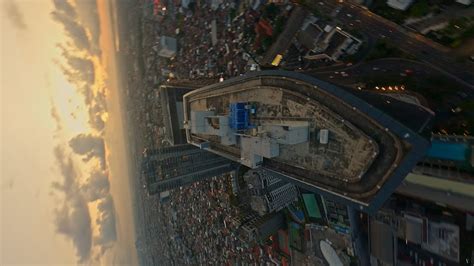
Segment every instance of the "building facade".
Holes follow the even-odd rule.
[[[268,213],[276,212],[286,207],[293,202],[297,200],[298,192],[295,185],[281,180],[275,177],[263,169],[254,170],[250,170],[244,175],[244,179],[247,181],[248,189],[250,196],[250,202],[251,208],[262,216]]]

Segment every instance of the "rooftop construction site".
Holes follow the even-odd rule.
[[[238,78],[192,91],[183,96],[184,125],[188,142],[252,168],[262,167],[279,174],[286,179],[331,195],[355,202],[363,208],[373,201],[376,194],[381,190],[388,192],[396,187],[418,158],[422,156],[427,144],[415,133],[368,104],[335,86],[300,74],[277,71],[266,71],[256,75]],[[382,202],[383,194],[378,201]]]

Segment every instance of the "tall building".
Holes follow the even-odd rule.
[[[262,216],[268,213],[276,212],[286,207],[291,203],[297,200],[298,192],[294,184],[283,181],[275,177],[263,169],[262,168],[255,170],[249,170],[243,175],[247,183],[250,196],[250,202],[251,208]]]
[[[428,141],[421,137],[418,132],[370,104],[350,92],[336,86],[299,73],[282,71],[263,71],[256,72],[191,91],[183,96],[184,125],[188,143],[232,160],[253,169],[262,168],[278,178],[319,194],[370,213],[379,208],[416,164],[424,155],[429,145]],[[414,121],[413,124],[424,125],[424,121]],[[411,121],[419,116],[413,115]]]
[[[392,228],[388,225],[374,219],[369,218],[369,242],[368,246],[370,251],[370,255],[371,265],[392,266],[397,265],[397,239],[396,234]]]
[[[270,236],[276,234],[279,230],[284,228],[287,226],[286,221],[284,214],[280,212],[273,213],[267,214],[263,216],[255,216],[252,218],[247,220],[242,224],[240,225],[239,232],[239,238],[243,241],[247,243],[257,242],[262,241],[266,239]]]
[[[222,157],[197,148],[188,144],[184,144],[145,151],[142,166],[142,173],[149,194],[154,194],[177,188],[208,178],[232,171],[235,168],[233,162]]]
[[[194,89],[186,86],[172,85],[161,85],[160,88],[160,95],[162,110],[163,123],[165,126],[165,135],[169,142],[175,145],[182,144],[186,144],[186,138],[183,121],[184,121],[183,109],[183,105],[182,101],[184,94]]]

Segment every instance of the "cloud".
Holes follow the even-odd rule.
[[[75,248],[79,263],[85,263],[89,258],[91,253],[92,239],[91,219],[86,200],[80,192],[79,185],[77,182],[78,173],[76,172],[72,158],[64,153],[64,147],[57,146],[54,151],[57,164],[62,176],[62,182],[54,182],[52,185],[53,189],[64,193],[65,199],[62,203],[62,205],[54,210],[54,222],[57,233],[64,235],[71,240]]]
[[[13,178],[9,178],[8,180],[5,180],[5,182],[2,182],[2,186],[1,186],[3,190],[5,190],[12,189],[14,185],[14,183],[15,183]]]
[[[84,50],[88,51],[90,47],[90,43],[85,29],[75,18],[68,15],[65,11],[60,9],[57,9],[50,14],[54,20],[62,25],[68,37],[72,40],[76,47],[80,50]]]
[[[74,7],[69,1],[63,0],[53,0],[53,2],[55,9],[51,14],[54,20],[55,20],[64,26],[64,29],[75,45],[78,49],[87,51],[91,54],[100,55],[100,46],[99,42],[100,38],[100,22],[98,13],[96,0],[84,0],[74,1]]]
[[[73,138],[69,141],[69,145],[75,153],[79,155],[83,155],[83,161],[87,162],[94,158],[98,158],[103,170],[106,167],[105,162],[105,146],[103,138],[89,134],[79,134]]]
[[[79,184],[79,174],[73,162],[72,154],[66,154],[64,146],[57,146],[54,150],[57,166],[60,171],[62,178],[60,182],[52,182],[53,191],[64,193],[64,200],[61,201],[59,206],[54,209],[54,224],[57,233],[66,237],[73,243],[79,263],[90,263],[94,260],[92,255],[102,256],[107,250],[113,246],[117,238],[115,209],[113,199],[109,191],[110,185],[108,178],[107,171],[98,169],[94,169],[83,186]],[[82,134],[72,140],[72,146],[76,147],[79,151],[86,154],[92,150],[99,149],[98,146],[102,145],[102,140],[89,135]],[[89,211],[88,203],[99,200],[97,207],[97,217],[95,221],[98,233],[93,235],[91,217]]]
[[[100,36],[100,22],[97,7],[97,2],[94,0],[81,0],[76,2],[76,10],[78,14],[78,19],[83,26],[87,28],[91,35],[91,42],[93,53],[100,54],[99,42]]]
[[[110,184],[108,179],[108,175],[103,171],[95,169],[91,174],[85,185],[82,186],[81,189],[89,202],[92,202],[97,200],[108,196]]]
[[[70,83],[75,86],[77,91],[82,95],[84,96],[84,100],[87,106],[91,104],[94,97],[94,96],[93,92],[91,88],[92,84],[86,84],[88,83],[80,78],[81,74],[77,75],[74,70],[73,70],[67,66],[56,61],[56,66],[57,64],[60,68],[62,72],[68,81]]]
[[[107,111],[105,110],[107,109],[106,104],[104,99],[102,102],[102,98],[105,98],[105,96],[98,95],[98,96],[94,98],[94,102],[90,105],[88,107],[89,116],[89,120],[88,122],[90,126],[98,131],[102,131],[105,127],[105,119],[104,121],[102,114]]]
[[[66,0],[53,0],[53,3],[56,9],[62,13],[63,13],[69,16],[70,17],[75,18],[77,14],[73,6]]]
[[[22,13],[19,8],[16,2],[12,0],[7,0],[9,1],[4,1],[3,6],[3,11],[5,16],[13,25],[15,27],[20,30],[26,30],[27,26],[25,22],[24,23],[24,18]]]
[[[99,212],[98,217],[96,220],[96,223],[98,226],[99,235],[94,238],[94,244],[101,246],[101,253],[103,253],[109,248],[110,248],[114,241],[117,239],[116,230],[115,209],[112,197],[109,195],[103,199],[99,203],[97,208]]]
[[[75,86],[77,91],[84,97],[84,101],[87,109],[89,118],[88,122],[91,127],[100,132],[105,128],[105,121],[103,115],[107,111],[106,100],[106,95],[100,91],[93,92],[92,88],[95,84],[95,70],[94,63],[90,59],[77,56],[71,53],[64,45],[59,44],[56,46],[62,50],[62,56],[65,60],[64,64],[56,62],[69,82]]]
[[[62,130],[62,124],[60,116],[56,107],[53,102],[52,104],[51,102],[51,106],[50,113],[51,117],[52,117],[56,124],[56,130],[54,131],[58,132]]]
[[[66,57],[68,63],[71,68],[74,69],[78,79],[90,85],[92,85],[94,82],[95,75],[94,66],[93,62],[90,60],[78,57],[72,56],[68,56],[70,57]]]
[[[106,97],[104,93],[95,89],[98,86],[96,80],[96,70],[93,58],[101,54],[99,42],[100,36],[100,24],[97,3],[95,0],[83,0],[77,1],[57,0],[53,0],[54,10],[51,14],[52,18],[64,27],[64,31],[69,38],[68,42],[56,45],[61,50],[62,60],[55,61],[60,68],[67,79],[84,98],[89,118],[88,121],[89,125],[98,132],[102,132],[105,127],[107,109],[106,104]]]
[[[71,49],[66,47],[62,44],[58,44],[57,47],[61,49],[61,53],[63,57],[66,61],[66,65],[60,65],[64,73],[67,77],[69,81],[77,85],[81,85],[85,84],[90,85],[94,84],[95,76],[95,69],[92,60],[82,57],[77,56],[70,52]]]

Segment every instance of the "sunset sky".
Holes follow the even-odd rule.
[[[21,264],[88,264],[93,265],[136,264],[135,240],[130,191],[128,185],[128,166],[125,157],[124,129],[118,95],[119,88],[115,64],[115,50],[110,17],[113,11],[105,0],[22,0],[1,0],[1,6],[1,143],[1,246],[0,265]]]

